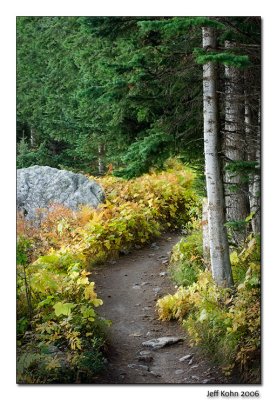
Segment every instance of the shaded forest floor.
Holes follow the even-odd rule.
[[[155,384],[168,383],[197,384],[228,383],[228,381],[212,363],[202,355],[198,348],[190,348],[188,335],[177,322],[162,322],[158,320],[155,308],[157,299],[169,293],[174,293],[174,287],[167,273],[168,259],[172,246],[181,238],[176,234],[166,234],[154,243],[145,247],[137,249],[115,261],[112,261],[101,267],[94,269],[91,278],[96,284],[97,292],[104,302],[100,312],[102,316],[112,321],[112,325],[108,331],[108,360],[107,367],[103,373],[95,377],[92,383],[101,384]],[[173,336],[184,339],[180,342],[155,350],[145,346],[142,342],[166,336]],[[183,356],[188,356],[186,360],[180,361]]]

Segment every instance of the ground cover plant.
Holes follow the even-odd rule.
[[[175,294],[167,295],[157,301],[157,308],[160,320],[178,319],[189,334],[191,346],[199,346],[215,361],[219,364],[227,375],[238,373],[242,382],[258,383],[260,379],[260,352],[261,348],[260,309],[260,248],[259,237],[249,236],[243,246],[231,253],[231,261],[235,284],[233,288],[226,288],[218,287],[214,282],[211,272],[208,268],[204,269],[204,259],[201,266],[201,254],[202,238],[200,232],[194,232],[187,238],[182,239],[173,250],[171,262],[172,277],[179,286]]]
[[[174,171],[155,172],[127,182],[121,178],[109,176],[99,179],[106,192],[106,201],[96,210],[84,206],[77,213],[55,204],[48,215],[38,223],[27,222],[22,215],[18,217],[17,261],[17,327],[18,347],[17,378],[19,383],[54,383],[87,382],[105,366],[105,332],[110,322],[101,318],[96,309],[102,304],[102,300],[98,298],[94,283],[90,279],[90,270],[96,265],[130,250],[134,245],[143,244],[160,235],[164,230],[184,227],[195,215],[198,205],[198,198],[191,188],[193,177],[192,172],[181,170]]]

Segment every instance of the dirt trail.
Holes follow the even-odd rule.
[[[155,306],[157,299],[168,293],[174,293],[174,287],[167,274],[167,262],[172,246],[181,238],[175,234],[166,234],[160,239],[148,246],[137,250],[121,258],[93,271],[92,278],[96,283],[96,289],[99,296],[104,302],[100,314],[106,318],[112,320],[112,325],[109,331],[108,341],[109,347],[108,363],[106,371],[96,378],[94,383],[139,384],[184,383],[204,384],[211,383],[226,383],[226,379],[222,377],[218,370],[205,359],[197,349],[190,347],[186,333],[177,322],[158,322]],[[155,350],[142,345],[144,341],[165,336],[175,336],[185,339],[178,343]],[[187,355],[193,356],[184,361],[178,360]]]

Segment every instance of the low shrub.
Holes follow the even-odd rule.
[[[186,287],[181,286],[175,294],[166,296],[158,300],[157,305],[158,314],[161,320],[179,319],[190,335],[191,345],[198,345],[216,361],[220,364],[224,372],[228,375],[239,369],[242,382],[259,383],[260,376],[260,253],[259,238],[249,237],[243,248],[231,257],[236,283],[235,288],[229,289],[220,288],[216,286],[209,271],[198,271],[196,281]],[[178,254],[186,255],[184,251]],[[174,249],[177,251],[178,246]]]
[[[195,282],[196,282],[199,273],[203,268],[203,254],[202,235],[202,231],[195,231],[186,237],[181,239],[173,248],[170,260],[170,271],[173,281],[179,285],[188,286]]]
[[[83,366],[80,370],[78,366],[90,361],[85,359],[93,354],[92,360],[98,360],[94,371],[93,367],[88,371],[90,376],[97,372],[100,360],[104,361],[99,342],[103,343],[104,326],[109,323],[101,318],[95,313],[95,308],[102,304],[102,300],[97,297],[94,286],[94,282],[90,282],[88,278],[89,274],[83,267],[83,256],[77,256],[61,250],[40,258],[35,262],[28,265],[22,263],[18,265],[17,316],[18,326],[17,330],[18,344],[18,373],[17,378],[19,383],[40,383],[56,381],[65,382],[75,381],[82,374],[83,379],[87,379]],[[27,302],[26,293],[30,294]],[[68,373],[64,375],[65,367]]]
[[[97,263],[116,257],[136,244],[142,244],[158,236],[164,229],[182,227],[196,215],[197,198],[190,188],[194,176],[189,172],[180,170],[175,173],[169,172],[155,173],[127,182],[119,178],[105,177],[100,180],[106,191],[106,202],[95,210],[86,206],[75,212],[58,205],[52,205],[51,210],[41,221],[40,226],[24,219],[22,215],[18,217],[17,318],[18,354],[18,382],[35,383],[88,381],[104,364],[102,349],[104,345],[103,333],[109,322],[100,318],[94,309],[103,303],[95,291],[94,283],[89,280],[88,268]]]

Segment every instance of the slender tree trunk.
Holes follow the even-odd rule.
[[[225,72],[226,83],[225,88],[225,124],[223,148],[225,157],[225,175],[224,173],[225,191],[226,221],[244,221],[248,214],[248,197],[246,184],[242,180],[241,174],[240,170],[230,169],[237,162],[246,160],[246,153],[244,129],[244,102],[243,79],[243,75],[239,69],[235,67],[225,65]],[[233,231],[233,239],[238,243],[245,239],[245,231]],[[226,40],[225,45],[225,49],[232,49],[236,47],[235,43]]]
[[[207,198],[203,198],[202,209],[202,224],[203,244],[203,258],[205,266],[209,268],[210,270],[210,240],[209,235],[208,216],[208,205]]]
[[[258,104],[258,112],[252,98],[253,96],[251,92],[254,90],[255,83],[251,85],[252,80],[248,71],[244,73],[246,78],[245,101],[245,130],[247,141],[247,157],[248,161],[253,161],[257,163],[257,168],[260,168],[260,101]],[[249,179],[249,197],[250,213],[253,213],[253,217],[251,221],[252,231],[256,234],[260,233],[260,173],[253,173]]]
[[[34,128],[31,127],[30,132],[30,142],[31,148],[34,148],[35,146],[35,132]]]
[[[98,146],[98,171],[99,175],[104,175],[105,170],[103,158],[105,153],[105,145],[102,143],[101,142]]]
[[[213,277],[217,285],[222,286],[232,286],[233,282],[229,254],[229,249],[226,229],[224,225],[225,221],[224,208],[223,184],[220,172],[220,166],[218,152],[218,110],[216,86],[217,84],[217,65],[213,62],[208,62],[203,65],[203,103],[204,125],[204,139],[205,167],[208,207],[208,218],[210,245],[211,266]],[[216,47],[216,37],[214,29],[210,27],[204,27],[202,32],[203,34],[203,49],[213,49]]]
[[[256,234],[260,234],[261,232],[261,206],[260,202],[261,198],[261,183],[260,179],[261,175],[258,173],[259,174],[255,174],[254,178],[253,187],[253,201],[251,205],[251,211],[255,213],[255,214],[252,220],[252,228],[254,233]],[[257,143],[256,156],[257,166],[259,170],[260,168],[261,150],[260,146],[261,140],[261,132],[260,130],[261,124],[260,109],[260,105],[259,103],[258,120]]]

